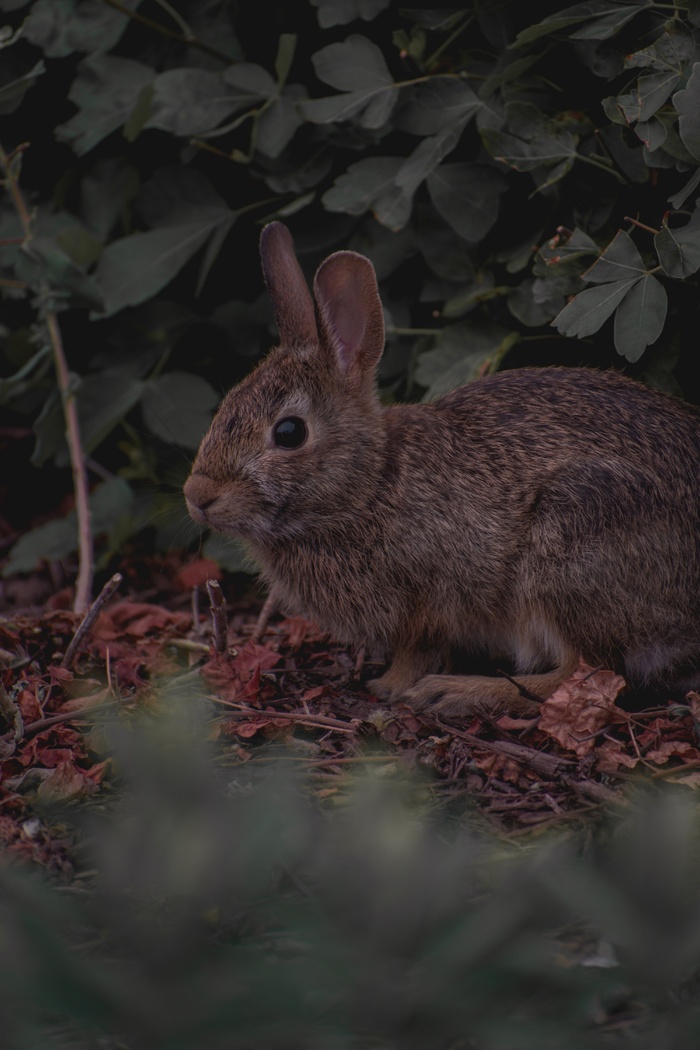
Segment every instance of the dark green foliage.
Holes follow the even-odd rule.
[[[135,17],[97,0],[7,0],[0,96],[5,152],[29,141],[21,175],[26,200],[34,210],[32,240],[0,247],[0,278],[4,278],[0,403],[20,424],[30,419],[37,436],[32,463],[47,474],[68,464],[55,385],[37,307],[48,300],[57,309],[77,390],[84,444],[97,463],[149,495],[149,513],[174,505],[187,462],[219,397],[275,339],[270,311],[263,296],[255,243],[262,223],[279,216],[290,224],[309,275],[327,252],[348,246],[371,256],[379,274],[387,315],[388,350],[381,369],[387,397],[421,398],[496,368],[543,363],[614,365],[698,402],[695,344],[700,237],[696,205],[700,190],[700,5],[694,0],[672,6],[647,0],[592,0],[563,9],[548,0],[474,0],[447,9],[407,8],[392,0],[315,0],[310,4],[265,3],[265,34],[247,4],[180,2],[172,10],[136,0],[125,4]],[[0,241],[22,237],[21,225],[8,194],[0,201]],[[123,533],[145,523],[125,500]],[[28,543],[22,564],[42,554]]]
[[[213,760],[205,738],[207,705],[169,695],[170,716],[145,727],[108,729],[121,791],[119,799],[95,804],[82,817],[81,875],[72,883],[52,887],[18,868],[0,868],[0,1021],[6,1050],[103,1047],[154,1050],[237,1048],[388,1048],[496,1050],[593,1050],[619,1046],[634,1050],[687,1050],[700,1040],[697,988],[700,975],[700,862],[697,807],[686,796],[649,797],[623,810],[584,852],[571,837],[516,849],[492,840],[469,815],[436,810],[428,782],[402,783],[393,762],[370,765],[377,772],[335,781],[334,803],[314,803],[306,777],[290,774],[291,752],[231,769]]]

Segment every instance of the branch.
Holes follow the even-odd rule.
[[[206,580],[206,586],[210,602],[212,616],[214,648],[217,653],[222,654],[227,651],[227,621],[224,597],[219,583],[213,579]]]
[[[60,666],[64,668],[70,668],[78,648],[83,638],[94,622],[98,614],[122,581],[121,573],[115,573],[104,586],[98,596],[87,611],[74,636],[68,646]]]

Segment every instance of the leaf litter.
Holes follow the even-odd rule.
[[[111,757],[100,750],[99,715],[117,710],[122,718],[159,705],[170,684],[193,682],[214,706],[211,733],[228,764],[271,762],[269,744],[276,743],[275,754],[307,767],[319,799],[343,793],[343,771],[373,762],[389,775],[402,768],[425,771],[438,799],[467,801],[503,836],[528,834],[579,818],[613,802],[624,803],[628,781],[646,778],[670,780],[691,790],[700,787],[700,693],[650,709],[632,712],[623,708],[625,680],[611,671],[581,665],[529,719],[482,713],[450,725],[433,712],[417,713],[401,703],[389,707],[371,695],[363,683],[380,668],[381,654],[359,654],[335,643],[313,624],[299,617],[273,616],[259,640],[255,640],[259,601],[236,576],[224,581],[229,617],[226,652],[215,652],[209,613],[203,596],[205,580],[222,574],[205,558],[179,562],[170,554],[159,566],[131,567],[121,591],[103,607],[83,639],[71,667],[60,666],[80,619],[50,601],[42,608],[3,614],[0,632],[0,851],[62,872],[73,870],[70,836],[41,804],[85,799],[111,788]]]

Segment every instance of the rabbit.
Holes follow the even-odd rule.
[[[377,697],[458,719],[482,711],[529,715],[584,661],[620,671],[629,683],[688,689],[700,681],[700,412],[682,401],[613,372],[574,367],[518,368],[481,377],[429,403],[381,405],[374,375],[384,347],[383,313],[372,262],[354,251],[336,251],[318,267],[311,297],[286,227],[275,221],[262,230],[260,248],[264,276],[274,307],[281,343],[225,397],[200,447],[184,489],[190,515],[198,522],[241,538],[284,610],[311,618],[341,641],[393,652],[391,666],[368,686]],[[454,673],[454,658],[466,652],[510,661],[517,678]]]

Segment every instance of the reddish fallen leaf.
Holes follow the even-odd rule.
[[[589,754],[597,744],[596,735],[603,727],[612,722],[625,720],[625,715],[615,706],[615,700],[626,684],[623,678],[610,671],[593,669],[582,663],[571,677],[556,689],[552,696],[541,705],[538,728],[566,748],[573,751],[580,757]]]
[[[71,761],[65,761],[56,766],[48,777],[44,778],[37,791],[38,797],[44,800],[61,800],[94,794],[98,789],[97,784],[81,770],[75,767]]]
[[[639,763],[639,757],[626,752],[623,741],[606,740],[595,749],[597,757],[596,768],[600,773],[614,774],[618,772],[621,767],[633,768]]]
[[[16,702],[18,706],[25,724],[36,721],[44,717],[44,712],[34,692],[27,689],[22,689],[16,698]]]
[[[496,752],[484,754],[475,754],[473,758],[474,764],[484,772],[487,776],[497,778],[515,784],[520,784],[524,772],[518,763],[509,756]]]
[[[176,580],[184,590],[190,590],[195,587],[204,585],[208,579],[220,580],[223,574],[217,563],[209,559],[200,558],[183,565],[175,575]]]
[[[272,728],[276,730],[283,728],[287,728],[292,724],[291,720],[262,718],[259,720],[252,720],[235,724],[235,728],[231,724],[231,729],[238,736],[244,738],[249,738],[255,735],[259,731]],[[231,719],[229,724],[233,722]]]
[[[232,658],[227,654],[213,654],[202,669],[202,674],[216,693],[224,699],[243,699],[252,703],[259,703],[271,697],[274,687],[260,677],[262,673],[275,667],[281,660],[280,654],[268,648],[249,640],[238,651],[236,656]]]
[[[78,696],[70,699],[56,708],[56,713],[75,713],[87,711],[101,704],[113,695],[109,687],[105,687],[101,691],[84,696]]]
[[[531,728],[537,724],[537,718],[514,718],[508,715],[503,715],[496,720],[496,724],[502,729],[509,731],[518,731]]]
[[[678,740],[663,741],[655,748],[647,751],[644,756],[647,761],[653,762],[659,764],[663,764],[668,761],[670,757],[681,757],[688,761],[694,761],[700,758],[700,751],[690,743]]]
[[[134,638],[141,638],[153,632],[166,632],[181,631],[187,628],[192,620],[189,614],[171,611],[159,605],[123,600],[108,607],[100,613],[92,629],[92,636],[101,641],[108,642],[123,639],[125,635]]]

